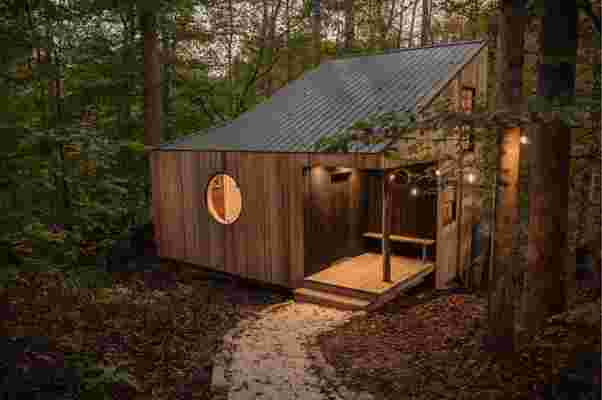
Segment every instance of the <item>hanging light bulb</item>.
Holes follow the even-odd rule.
[[[530,142],[529,138],[525,135],[521,135],[520,139],[520,143],[526,145],[530,143]]]

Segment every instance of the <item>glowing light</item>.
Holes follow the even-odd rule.
[[[467,179],[469,183],[474,183],[476,179],[476,175],[472,172],[467,174]]]
[[[520,143],[525,145],[530,143],[530,141],[528,137],[524,135],[521,135],[520,139]]]
[[[390,176],[389,174],[389,179],[392,183],[395,179],[395,175],[393,174],[392,174]]]
[[[413,187],[410,192],[412,196],[418,196],[419,192],[418,188],[414,187]]]
[[[438,169],[436,169],[435,173],[437,176],[441,176],[441,171]]]

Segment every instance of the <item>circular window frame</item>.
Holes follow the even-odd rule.
[[[237,222],[240,218],[243,212],[243,195],[240,186],[235,178],[225,172],[219,172],[212,175],[209,179],[206,185],[205,190],[205,203],[207,210],[208,214],[210,215],[211,219],[223,226],[228,226],[233,224]],[[222,177],[229,178],[235,184],[238,191],[240,198],[240,209],[237,216],[233,220],[228,222],[225,218],[220,218],[218,213],[213,205],[213,202],[210,198],[210,188],[214,180],[220,176],[224,176]]]

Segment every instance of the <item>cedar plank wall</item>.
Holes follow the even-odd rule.
[[[259,153],[174,151],[157,151],[152,154],[153,178],[153,210],[157,223],[156,236],[161,257],[179,260],[244,277],[293,288],[302,281],[304,265],[303,219],[304,179],[301,168],[307,164],[307,155],[282,155]],[[215,221],[208,213],[205,196],[206,186],[210,178],[217,173],[226,173],[234,178],[240,187],[242,198],[242,211],[238,220],[231,225],[223,225]]]
[[[304,278],[306,252],[304,224],[304,213],[308,208],[310,180],[303,175],[303,167],[314,164],[329,166],[346,166],[362,168],[376,168],[380,166],[380,156],[364,154],[328,154],[312,155],[304,153],[204,152],[203,151],[156,151],[151,154],[153,183],[153,212],[157,226],[155,232],[161,257],[175,259],[244,277],[293,288],[300,286]],[[227,173],[237,181],[242,195],[242,211],[238,220],[231,225],[223,225],[215,221],[208,213],[205,195],[206,187],[211,177],[218,173]],[[357,192],[361,187],[358,180],[351,179],[347,190]],[[349,216],[352,225],[358,225],[359,212]],[[349,202],[351,209],[360,208],[359,198]],[[362,233],[356,226],[349,234],[356,237]]]

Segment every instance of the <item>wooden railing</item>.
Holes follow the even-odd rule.
[[[426,250],[428,246],[432,246],[436,241],[432,239],[424,239],[412,237],[389,234],[389,240],[396,242],[410,243],[417,244],[422,246],[422,261],[426,263]],[[367,232],[363,234],[364,237],[378,239],[382,240],[384,234],[380,233],[371,232]]]

